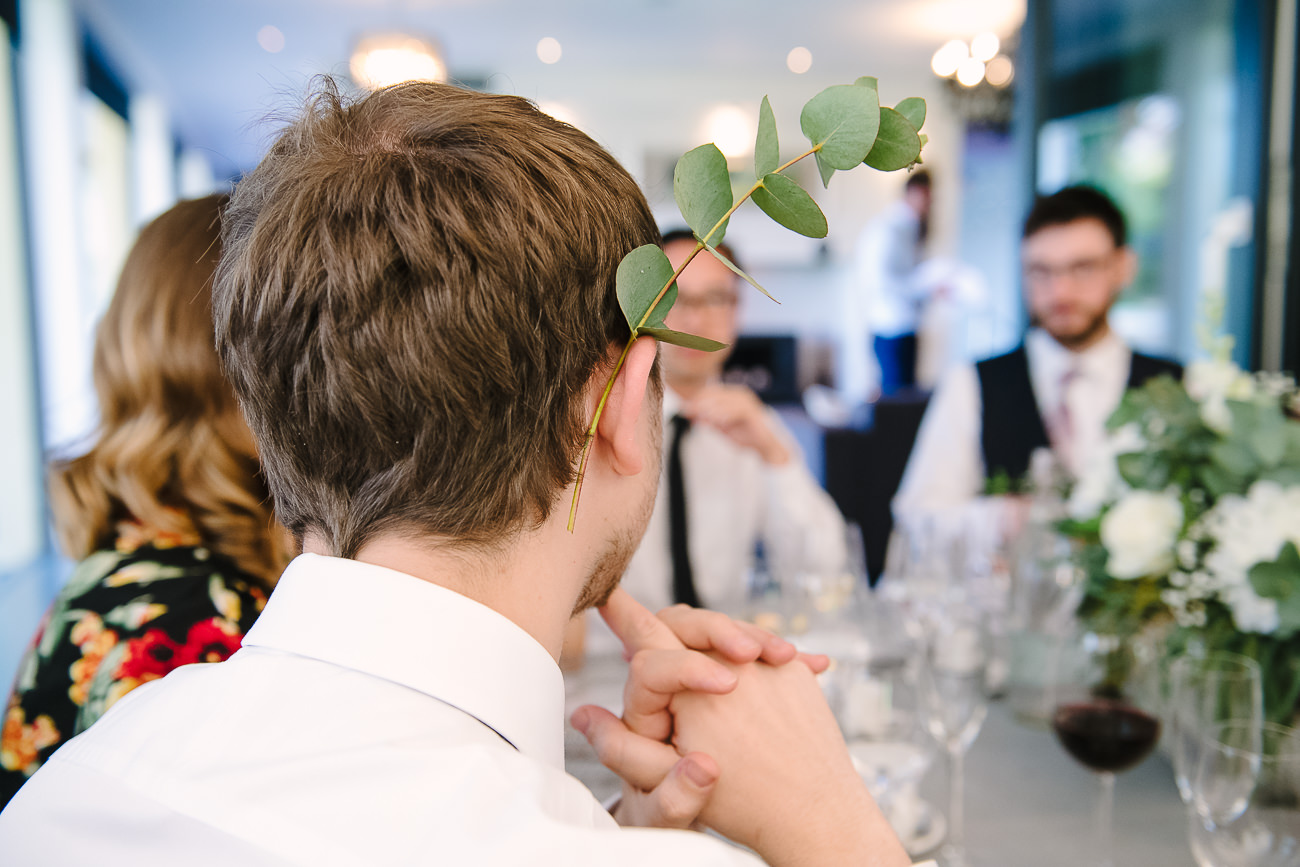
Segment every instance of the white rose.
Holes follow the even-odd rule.
[[[1258,596],[1248,581],[1233,588],[1226,596],[1225,601],[1231,610],[1234,621],[1240,631],[1269,634],[1276,630],[1279,620],[1276,600]]]
[[[1131,579],[1167,572],[1174,566],[1174,547],[1183,523],[1183,510],[1179,498],[1171,492],[1132,491],[1125,495],[1103,518],[1100,528],[1101,540],[1109,555],[1107,572],[1116,578]]]

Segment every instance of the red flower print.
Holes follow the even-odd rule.
[[[127,642],[127,649],[115,673],[115,679],[130,679],[142,683],[162,677],[181,663],[178,659],[180,646],[159,628],[148,629],[143,636]]]
[[[177,652],[177,665],[201,662],[219,662],[225,660],[241,646],[242,636],[235,624],[223,618],[215,617],[194,624],[189,630],[186,642]]]

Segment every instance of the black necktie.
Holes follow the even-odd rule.
[[[694,585],[687,544],[687,518],[681,450],[682,441],[691,424],[689,419],[675,414],[671,419],[673,430],[667,458],[670,547],[673,571],[673,602],[699,607],[700,603]]]

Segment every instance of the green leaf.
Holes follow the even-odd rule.
[[[1149,452],[1135,452],[1119,455],[1116,460],[1117,470],[1124,481],[1134,488],[1145,490],[1161,490],[1168,484],[1170,472],[1167,462],[1161,460],[1159,455]]]
[[[923,127],[927,112],[927,108],[924,99],[917,97],[911,97],[900,101],[894,109],[904,116],[915,131],[919,132]]]
[[[823,186],[828,188],[829,181],[835,172],[837,170],[817,158],[816,163]]]
[[[920,138],[906,117],[894,109],[883,107],[880,110],[879,130],[875,143],[865,159],[866,165],[881,171],[896,171],[913,165],[920,154],[921,148]]]
[[[856,86],[865,87],[878,92],[879,88],[878,83],[878,78],[871,76],[862,76],[855,80],[854,85]]]
[[[768,97],[764,96],[760,108],[754,156],[754,161],[756,177],[762,177],[776,170],[779,165],[779,149],[778,136],[775,118]]]
[[[722,224],[712,236],[708,234],[733,205],[732,189],[726,158],[714,144],[710,143],[689,151],[678,161],[674,173],[674,198],[685,220],[698,237],[714,244],[721,242],[725,234],[726,224]]]
[[[639,330],[639,334],[651,336],[663,342],[688,348],[711,352],[726,348],[728,344],[723,343],[699,336],[677,331],[662,327],[644,327]]]
[[[752,193],[752,199],[768,216],[786,228],[811,238],[826,238],[828,231],[827,220],[818,205],[802,187],[790,178],[775,172],[766,175]]]
[[[825,184],[829,178],[830,170],[849,170],[863,162],[874,144],[880,124],[880,110],[877,92],[872,87],[853,85],[838,85],[827,88],[812,98],[803,108],[800,119],[801,129],[814,146],[820,146],[816,153],[816,159]]]
[[[1280,463],[1286,450],[1287,440],[1286,421],[1280,412],[1274,411],[1270,408],[1260,407],[1255,414],[1255,423],[1249,430],[1248,439],[1251,449],[1265,466],[1275,466]]]
[[[1249,580],[1256,593],[1263,597],[1276,600],[1278,604],[1278,625],[1274,636],[1284,639],[1300,630],[1300,593],[1296,592],[1300,584],[1300,554],[1293,543],[1288,542],[1282,548],[1277,559],[1273,562],[1256,564],[1248,573]]]
[[[780,304],[780,302],[752,277],[742,270],[737,267],[731,260],[715,248],[706,244],[705,249],[709,252],[720,262],[740,278],[744,280],[771,300],[776,303]]]
[[[621,260],[616,272],[616,292],[619,303],[631,329],[635,332],[644,318],[647,323],[660,324],[676,299],[677,289],[675,282],[651,314],[647,316],[650,306],[662,288],[672,277],[674,269],[667,257],[657,245],[649,244],[634,249]]]
[[[1234,440],[1224,440],[1214,445],[1210,454],[1211,460],[1218,466],[1233,476],[1253,478],[1258,473],[1259,464],[1254,453],[1245,443]]]
[[[1248,575],[1250,582],[1256,593],[1263,597],[1278,600],[1284,600],[1295,594],[1300,581],[1300,553],[1294,543],[1288,542],[1282,546],[1276,561],[1257,563],[1250,569]]]

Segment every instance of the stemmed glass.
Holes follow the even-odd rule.
[[[1216,726],[1231,720],[1258,732],[1263,722],[1263,707],[1261,673],[1258,663],[1248,657],[1228,652],[1214,652],[1203,656],[1186,654],[1175,659],[1170,668],[1170,699],[1167,717],[1172,748],[1171,755],[1178,791],[1184,803],[1190,806],[1193,800],[1192,783],[1207,736]]]
[[[1113,866],[1113,806],[1115,774],[1139,764],[1152,750],[1159,739],[1160,721],[1150,706],[1155,698],[1143,687],[1131,644],[1118,636],[1085,631],[1071,636],[1058,650],[1049,688],[1052,694],[1052,727],[1061,743],[1072,757],[1097,774],[1100,786],[1096,810],[1097,866]]]
[[[947,840],[939,855],[948,867],[960,867],[969,863],[964,844],[964,756],[979,732],[987,713],[986,672],[991,651],[986,619],[980,611],[961,605],[950,605],[930,611],[923,626],[926,650],[921,667],[921,698],[926,724],[932,736],[945,748],[949,763],[949,807]]]
[[[1300,863],[1300,729],[1248,720],[1224,722],[1212,728],[1207,734],[1192,784],[1193,810],[1190,815],[1189,838],[1194,859],[1200,867],[1292,867]]]

